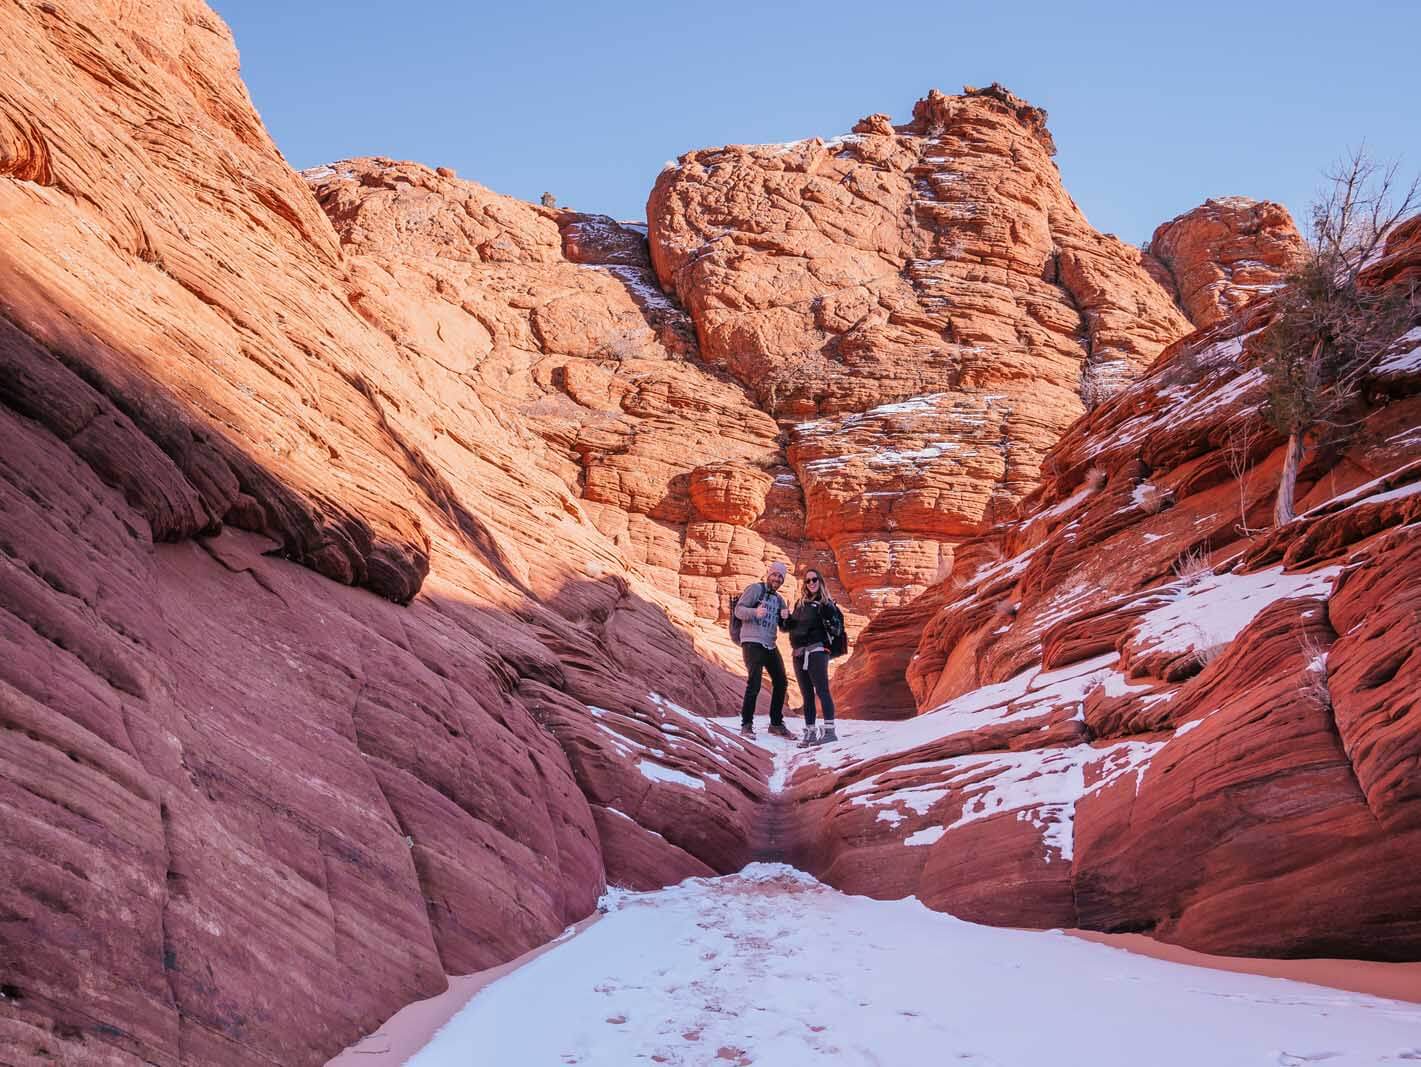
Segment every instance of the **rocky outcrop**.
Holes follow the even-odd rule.
[[[1081,711],[1034,698],[1127,670],[1160,694],[1193,685],[1190,647],[1139,638],[1100,663],[1102,634],[1132,634],[1168,597],[1113,573],[1101,631],[1074,615],[1062,568],[1115,527],[1095,496],[1135,493],[1128,451],[1159,432],[1162,471],[1184,471],[1204,414],[1160,428],[1182,402],[1157,382],[1099,409],[1089,432],[1123,450],[1087,479],[1072,437],[1007,548],[983,528],[1015,513],[1060,432],[1188,325],[1139,253],[1091,230],[1058,186],[1044,114],[998,88],[925,99],[902,128],[877,115],[843,141],[693,152],[657,183],[650,228],[520,203],[438,170],[377,157],[293,175],[271,143],[240,84],[231,36],[198,0],[75,0],[4,7],[0,94],[0,864],[10,876],[0,904],[0,1051],[7,1062],[316,1064],[408,1001],[547,940],[589,911],[605,883],[646,887],[745,863],[769,776],[768,758],[704,717],[738,707],[733,651],[720,631],[727,597],[778,557],[825,568],[863,611],[889,605],[846,678],[869,704],[873,677],[890,668],[927,703],[1028,674],[1028,686],[997,691],[1012,713],[924,744],[941,760],[1034,750],[1063,784],[1140,780],[1141,749],[1187,727],[1128,690],[1096,693]],[[1055,922],[1068,893],[1141,927],[1187,889],[1147,870],[1155,855],[1120,791],[1073,865],[1042,866],[1037,816],[972,825],[1010,845],[925,864],[924,898],[1006,922],[1023,886]],[[1336,623],[1334,714],[1298,717],[1311,773],[1333,789],[1350,768],[1371,819],[1410,832],[1405,673],[1380,635]],[[798,786],[829,827],[816,860],[840,877],[917,884],[882,829],[900,807],[859,767]],[[1313,575],[1410,521],[1398,494],[1305,515],[1308,536],[1248,565]],[[1410,555],[1357,558],[1357,603],[1337,592],[1338,619],[1361,617],[1373,589],[1398,605],[1387,632],[1401,632]],[[1393,473],[1408,454],[1409,348],[1371,386],[1390,399]],[[1183,509],[1161,548],[1144,536],[1112,546],[1140,552],[1148,583],[1197,531]],[[1261,701],[1294,664],[1266,611],[1270,654],[1249,658]],[[1205,461],[1161,490],[1233,496]],[[900,643],[927,604],[949,608],[921,646]],[[1350,485],[1382,463],[1375,439],[1337,477]],[[897,606],[919,588],[981,565],[976,579]],[[1076,743],[1093,733],[1119,741],[1098,752]],[[1218,929],[1199,909],[1179,929]],[[914,775],[890,758],[870,774]],[[1198,897],[1238,887],[1216,877]]]
[[[1299,485],[1299,518],[1267,529],[1284,444],[1259,416],[1267,385],[1254,348],[1273,311],[1264,300],[1173,346],[1144,378],[1076,424],[1047,457],[1042,487],[1025,500],[1025,516],[962,550],[952,578],[871,624],[860,645],[871,652],[850,675],[865,700],[877,685],[890,711],[911,701],[922,715],[846,746],[826,746],[791,779],[803,863],[845,889],[880,896],[913,895],[962,917],[996,923],[1148,932],[1160,939],[1223,955],[1414,957],[1421,951],[1421,899],[1407,859],[1421,843],[1421,815],[1411,769],[1417,757],[1417,532],[1421,525],[1421,395],[1408,368],[1419,346],[1413,329],[1377,361],[1349,435],[1308,451]],[[1398,229],[1366,277],[1374,285],[1405,277],[1421,247],[1411,223]],[[916,631],[911,657],[894,648]]]
[[[1216,324],[1253,299],[1277,289],[1301,255],[1305,246],[1287,209],[1279,204],[1237,196],[1209,199],[1203,204],[1157,227],[1150,242],[1144,265],[1170,290],[1196,326],[1207,327]]]
[[[803,507],[773,421],[756,407],[742,386],[701,366],[691,321],[656,285],[641,232],[610,219],[536,207],[416,164],[363,158],[308,171],[305,177],[340,234],[358,312],[397,344],[425,387],[420,406],[437,410],[430,447],[479,427],[481,455],[496,451],[499,465],[516,469],[532,435],[538,462],[557,477],[569,514],[595,526],[614,548],[616,568],[633,571],[662,592],[676,619],[696,631],[696,621],[724,622],[728,599],[762,574],[767,560],[805,557]],[[508,521],[520,523],[514,543],[536,546],[546,540],[545,517],[522,506],[510,496]],[[702,625],[697,639],[706,655],[738,659],[717,627]],[[460,396],[470,389],[479,399],[472,412]]]
[[[664,288],[678,297],[695,322],[703,359],[753,388],[764,407],[791,426],[789,458],[804,489],[808,533],[831,546],[839,577],[859,608],[867,613],[913,596],[951,567],[953,546],[1001,516],[1037,481],[1041,456],[1084,408],[1132,377],[1190,325],[1171,297],[1147,272],[1137,250],[1092,230],[1060,184],[1044,113],[995,86],[951,97],[935,92],[919,102],[906,126],[872,115],[844,137],[776,145],[729,146],[691,152],[661,173],[648,204],[652,259]]]
[[[734,387],[693,371],[599,378],[574,346],[633,327],[654,361],[677,356],[678,313],[643,307],[633,282],[571,260],[590,244],[607,263],[645,245],[635,233],[591,242],[585,221],[527,213],[501,223],[499,198],[459,195],[463,230],[432,208],[427,230],[380,229],[379,195],[416,200],[450,177],[371,164],[363,173],[373,204],[355,219],[390,257],[378,265],[340,232],[271,144],[245,96],[227,29],[198,2],[10,4],[0,26],[12,62],[0,68],[0,816],[0,865],[4,870],[0,1060],[108,1064],[319,1063],[404,1004],[444,988],[446,974],[480,969],[544,942],[591,909],[606,880],[642,885],[741,866],[768,771],[766,757],[698,717],[738,706],[739,682],[717,664],[725,650],[629,538],[619,546],[569,486],[615,466],[580,459],[633,448],[619,409],[659,426],[683,403],[737,428],[723,456],[755,461],[775,432]],[[648,524],[671,479],[646,462],[621,482]],[[608,411],[560,418],[559,366]],[[495,288],[489,278],[546,259],[553,282],[529,301],[529,274]]]

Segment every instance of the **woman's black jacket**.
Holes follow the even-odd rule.
[[[797,606],[788,617],[781,622],[782,628],[788,631],[792,648],[798,649],[817,644],[821,644],[827,649],[831,643],[825,621],[832,618],[839,609],[831,602],[806,601]]]

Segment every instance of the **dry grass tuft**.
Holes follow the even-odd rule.
[[[1203,545],[1198,545],[1181,554],[1173,565],[1174,574],[1184,585],[1194,585],[1211,575],[1213,571],[1208,552]]]

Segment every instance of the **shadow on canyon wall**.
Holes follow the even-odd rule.
[[[590,722],[589,704],[632,720],[657,713],[653,696],[699,711],[733,714],[744,682],[700,654],[691,638],[619,576],[565,578],[539,599],[501,554],[496,537],[420,451],[388,428],[376,444],[405,470],[428,513],[367,493],[378,519],[319,487],[319,472],[303,471],[306,487],[279,475],[207,413],[194,409],[89,335],[55,324],[42,343],[8,315],[0,318],[0,723],[0,863],[9,874],[0,902],[0,1059],[108,1062],[319,1064],[405,1003],[442,990],[446,974],[480,970],[546,941],[592,910],[606,871],[607,851],[590,799],[643,819],[645,839],[719,871],[748,859],[747,814],[762,798],[764,771],[748,764],[676,807],[626,759],[599,753],[593,730],[572,757],[549,717]]]

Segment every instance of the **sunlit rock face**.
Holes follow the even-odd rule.
[[[1196,326],[1210,327],[1251,301],[1276,289],[1299,260],[1305,246],[1288,211],[1280,204],[1235,196],[1216,198],[1157,227],[1144,258],[1145,267],[1166,286]]]
[[[844,700],[918,717],[887,729],[860,723],[861,742],[826,747],[790,780],[800,862],[844,889],[879,896],[913,895],[959,916],[995,923],[1136,931],[1222,954],[1416,959],[1421,898],[1409,858],[1421,843],[1421,801],[1411,772],[1421,751],[1417,652],[1421,578],[1421,325],[1397,338],[1364,380],[1351,433],[1309,451],[1300,478],[1296,521],[1269,528],[1285,445],[1260,416],[1268,391],[1256,350],[1273,308],[1265,299],[1174,345],[1142,379],[1074,425],[1047,457],[1041,486],[1022,502],[1023,517],[959,548],[955,574],[910,604],[879,615],[861,638],[859,655],[838,678]],[[1401,226],[1363,279],[1369,285],[1406,284],[1421,264],[1421,224]]]
[[[758,846],[770,759],[704,718],[737,710],[741,683],[723,627],[726,601],[776,558],[822,568],[857,620],[888,604],[903,641],[870,635],[844,677],[845,704],[876,708],[872,678],[902,706],[959,692],[1034,661],[1027,637],[988,672],[922,644],[914,593],[998,550],[982,536],[1036,484],[1045,453],[1085,407],[1133,376],[1189,324],[1137,251],[1090,230],[1058,185],[1042,114],[999,89],[927,98],[904,128],[875,117],[840,143],[694,152],[653,191],[651,228],[515,202],[439,168],[369,157],[293,174],[271,142],[243,88],[229,31],[196,0],[68,0],[0,10],[0,351],[0,866],[5,870],[0,1060],[119,1064],[317,1064],[407,1002],[555,936],[610,883],[643,887],[740,867]],[[1355,701],[1335,700],[1338,730],[1379,753],[1357,768],[1379,819],[1405,823],[1409,793],[1389,684],[1359,650]],[[1062,866],[1044,876],[1024,819],[1013,864],[1058,909]],[[1129,654],[1142,670],[1177,674],[1178,649],[1144,643]],[[1370,574],[1375,595],[1404,606],[1401,562]],[[1056,508],[1070,475],[1060,467],[1028,509]],[[1041,736],[1076,741],[1081,720],[1056,713]],[[1128,837],[1099,864],[1131,862]]]
[[[676,619],[697,633],[706,654],[738,660],[721,634],[729,599],[763,574],[766,561],[805,556],[802,496],[783,455],[778,428],[742,386],[702,366],[691,321],[657,286],[639,227],[600,217],[535,207],[417,164],[362,158],[308,171],[305,177],[341,236],[360,313],[406,352],[423,389],[414,402],[434,411],[435,440],[470,438],[480,459],[493,459],[517,480],[531,461],[554,477],[563,503],[551,514],[526,504],[526,494],[514,491],[499,502],[507,523],[517,525],[516,541],[531,559],[565,559],[547,547],[549,518],[590,524],[612,550],[616,569],[632,571],[660,591]]]
[[[1131,378],[1191,325],[1173,297],[1145,268],[1138,250],[1093,230],[1062,187],[1044,113],[995,86],[951,97],[935,91],[916,105],[911,122],[896,127],[883,115],[869,116],[843,137],[775,145],[729,146],[690,152],[661,173],[648,205],[652,260],[663,286],[683,303],[694,321],[703,359],[753,388],[766,410],[790,421],[789,458],[804,489],[808,533],[831,546],[838,573],[855,606],[867,613],[912,597],[950,569],[955,545],[1001,517],[1037,482],[1042,455],[1085,407]]]
[[[10,4],[0,21],[0,287],[0,786],[4,980],[0,1008],[0,1060],[17,1063],[318,1064],[408,1001],[547,940],[590,911],[607,880],[643,886],[741,866],[768,771],[766,757],[688,712],[733,711],[741,683],[720,665],[729,648],[652,560],[660,505],[687,523],[655,462],[627,463],[622,492],[644,505],[604,531],[585,483],[614,484],[616,462],[580,464],[582,413],[560,421],[558,397],[579,389],[602,414],[608,457],[637,448],[619,409],[650,425],[686,407],[734,426],[721,445],[680,457],[686,470],[719,460],[755,465],[773,451],[775,427],[743,395],[686,360],[690,331],[635,291],[645,241],[633,230],[593,242],[607,269],[580,266],[577,227],[494,197],[459,230],[396,233],[408,217],[360,215],[393,254],[377,266],[281,158],[250,107],[227,29],[200,3]],[[678,361],[679,372],[599,379],[591,362],[544,389],[542,356],[613,343],[629,328],[651,364]],[[472,286],[440,314],[439,287],[455,293],[469,270],[513,257],[541,264],[569,297],[511,310],[527,291],[515,282],[479,304]],[[459,184],[429,171],[368,165],[362,178],[408,203],[418,182]],[[743,523],[756,490],[727,494]]]

